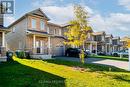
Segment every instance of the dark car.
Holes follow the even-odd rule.
[[[79,57],[80,53],[81,53],[81,49],[77,48],[68,48],[66,51],[65,55],[69,57]],[[86,51],[85,53],[84,51],[86,57],[87,54]]]

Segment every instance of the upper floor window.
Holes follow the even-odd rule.
[[[35,28],[36,30],[36,19],[32,19],[31,22],[32,28]]]
[[[117,45],[118,43],[118,41],[117,40],[113,40],[113,45]]]
[[[62,35],[62,32],[60,28],[59,31],[59,35]]]
[[[41,20],[40,23],[40,29],[43,30],[45,29],[45,24],[43,20]]]
[[[100,35],[98,35],[94,37],[94,41],[102,41],[102,36]]]
[[[56,28],[55,30],[54,28],[54,34],[58,33],[57,32]]]
[[[106,43],[110,43],[110,38],[106,38],[105,41],[106,39]]]

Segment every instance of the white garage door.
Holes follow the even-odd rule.
[[[55,51],[55,56],[63,56],[64,54],[64,46],[56,46]]]

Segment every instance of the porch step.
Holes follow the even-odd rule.
[[[35,59],[43,59],[41,60],[46,59],[52,59],[52,55],[44,55],[40,54],[42,55],[36,54],[35,55],[31,55],[32,58]]]

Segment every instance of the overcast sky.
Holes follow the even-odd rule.
[[[89,12],[90,18],[89,23],[92,27],[95,32],[98,31],[106,31],[106,33],[111,34],[112,34],[115,36],[122,36],[120,37],[126,36],[130,36],[130,0],[15,0],[15,13],[13,16],[9,16],[5,18],[5,26],[7,26],[20,17],[26,13],[30,11],[38,8],[42,8],[42,9],[47,16],[51,19],[50,21],[54,23],[60,24],[64,24],[68,22],[69,20],[73,19],[73,4],[80,4]]]

